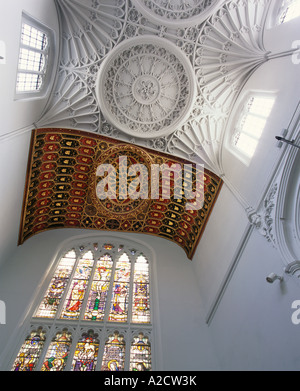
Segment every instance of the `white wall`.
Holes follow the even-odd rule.
[[[20,224],[26,173],[31,133],[28,131],[14,138],[0,142],[0,163],[2,168],[0,171],[1,188],[0,197],[0,268],[3,263],[8,262],[18,243],[18,235]]]
[[[201,299],[193,271],[192,263],[187,258],[184,252],[178,245],[157,237],[134,234],[123,237],[133,240],[142,241],[156,253],[156,275],[153,287],[157,288],[159,300],[158,304],[159,308],[158,315],[155,321],[160,327],[160,336],[157,335],[157,349],[161,348],[162,356],[157,369],[172,370],[209,370],[218,368],[213,351],[208,329],[204,320]],[[10,350],[14,345],[15,337],[14,333],[35,296],[44,277],[46,271],[56,255],[60,245],[65,239],[84,234],[94,236],[97,232],[80,230],[64,229],[41,233],[30,239],[20,246],[2,268],[0,272],[0,299],[6,303],[6,325],[0,325],[0,351],[4,352],[0,360],[0,370],[5,370],[5,361],[10,358]],[[122,237],[121,233],[111,233],[115,237]],[[96,234],[101,239],[101,232]],[[107,231],[102,234],[108,236]]]
[[[55,4],[53,0],[10,0],[1,4],[0,23],[0,39],[5,42],[6,49],[5,64],[0,64],[0,98],[1,116],[0,139],[0,181],[1,185],[0,200],[0,265],[9,260],[10,255],[14,250],[17,244],[24,190],[31,131],[34,122],[38,120],[46,104],[48,97],[41,99],[15,100],[14,96],[17,72],[22,11],[26,11],[29,15],[51,28],[56,34],[56,62],[59,50],[58,33],[59,27]]]
[[[245,211],[224,183],[201,239],[199,243],[192,262],[200,291],[204,307],[207,314],[214,301],[231,263],[248,222]]]
[[[288,127],[292,117],[299,103],[300,77],[300,65],[294,64],[290,55],[289,56],[272,59],[265,63],[255,71],[246,84],[237,100],[228,124],[227,134],[222,154],[223,169],[227,178],[233,186],[235,186],[247,203],[255,209],[258,205],[261,196],[266,187],[277,162],[278,162],[282,151],[277,148],[277,141],[274,136],[280,136],[282,130]],[[271,114],[257,147],[254,155],[249,165],[245,164],[229,151],[228,145],[230,141],[235,119],[238,117],[240,103],[249,91],[253,91],[270,92],[275,94],[276,100]],[[299,18],[296,20],[266,31],[264,37],[264,44],[267,52],[269,51],[273,54],[291,50],[293,40],[299,40]],[[285,137],[289,138],[289,134]]]
[[[45,105],[48,99],[47,95],[44,99],[19,100],[15,100],[15,90],[21,30],[22,10],[31,16],[47,26],[56,33],[56,61],[59,47],[58,32],[58,19],[55,5],[53,0],[10,0],[9,2],[5,2],[1,5],[0,24],[0,39],[5,42],[6,48],[6,63],[0,66],[0,78],[1,88],[0,93],[1,123],[0,136],[7,134],[31,125],[38,120]]]
[[[253,231],[233,276],[209,328],[212,334],[220,365],[223,370],[274,371],[299,371],[300,359],[300,341],[299,337],[300,325],[294,325],[291,320],[291,315],[296,310],[291,308],[292,301],[300,299],[300,284],[286,275],[283,283],[276,281],[272,284],[266,283],[266,277],[272,272],[283,275],[283,265],[278,253],[257,231]]]
[[[206,321],[210,336],[213,340],[216,356],[221,370],[230,371],[243,370],[274,371],[299,370],[300,360],[300,341],[299,337],[300,325],[293,324],[291,320],[292,313],[296,310],[291,308],[293,301],[300,300],[300,281],[284,272],[285,263],[278,250],[265,239],[255,228],[250,226],[240,205],[224,185],[221,193],[193,260],[193,265],[198,282]],[[272,284],[266,283],[266,277],[273,272],[284,277],[284,283],[276,281]],[[229,273],[234,263],[233,273]]]

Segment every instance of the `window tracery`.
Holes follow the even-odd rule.
[[[11,369],[17,371],[94,371],[151,370],[151,342],[152,328],[150,284],[150,265],[147,258],[141,250],[127,244],[107,242],[102,243],[90,242],[77,245],[64,251],[60,256],[46,287],[45,292],[30,320],[30,330],[15,359]]]
[[[34,20],[25,14],[23,14],[18,64],[18,68],[16,84],[16,89],[17,97],[27,96],[28,93],[34,96],[38,96],[47,88],[47,79],[49,67],[49,58],[50,48],[52,44],[52,35],[51,31],[40,23]]]

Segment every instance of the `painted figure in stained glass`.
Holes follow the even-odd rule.
[[[66,301],[64,305],[64,309],[61,318],[78,319],[84,297],[85,291],[87,287],[93,264],[92,254],[88,252],[85,256],[85,259],[81,259],[76,269],[70,290],[69,290]]]
[[[107,293],[109,286],[109,282],[101,282],[103,281],[96,282],[94,281],[91,288],[89,301],[87,311],[85,317],[85,319],[96,320],[102,320],[104,315],[106,301]]]
[[[42,302],[39,307],[35,316],[40,317],[50,318],[54,318],[60,302],[62,296],[67,285],[72,271],[74,266],[76,255],[74,251],[70,251],[61,260],[59,264],[49,285],[48,289],[44,298]]]
[[[18,355],[14,363],[13,368],[14,371],[33,371],[36,366],[45,342],[45,333],[40,329],[37,331],[33,331],[26,339],[20,350]]]
[[[144,277],[141,275],[137,280],[135,284],[135,289],[134,296],[135,294],[134,302],[134,306],[136,310],[137,314],[141,314],[142,315],[147,311],[149,310],[148,305],[148,285],[145,281]]]
[[[107,365],[110,372],[111,371],[118,371],[120,370],[119,363],[117,360],[110,360]]]
[[[117,283],[114,287],[114,300],[113,304],[112,309],[115,314],[125,314],[125,313],[127,309],[127,296],[128,284],[122,284]]]
[[[73,371],[94,371],[96,366],[97,361],[97,357],[99,345],[99,341],[97,339],[95,334],[94,336],[92,331],[88,335],[84,335],[78,343],[75,352],[73,362]]]
[[[147,337],[145,337],[142,333],[137,337],[135,337],[133,342],[131,346],[130,359],[130,370],[133,371],[147,371],[151,370],[151,349],[150,344]]]
[[[122,335],[119,335],[117,331],[114,335],[110,336],[108,340],[105,345],[101,370],[104,371],[124,371],[125,355],[125,343]]]
[[[130,264],[128,256],[124,253],[120,258],[117,263],[116,268],[113,289],[113,293],[111,305],[111,309],[109,317],[109,321],[113,321],[124,322],[127,320],[128,302],[129,289],[130,273],[131,264]]]
[[[103,320],[106,304],[106,300],[108,291],[110,284],[112,261],[111,257],[109,255],[105,255],[97,262],[97,266],[91,288],[89,298],[85,315],[85,319],[96,320]]]
[[[55,338],[51,343],[46,354],[45,360],[42,367],[41,371],[62,371],[66,364],[68,357],[71,344],[71,335],[66,330],[62,333],[58,333]]]
[[[67,281],[66,278],[66,273],[62,270],[57,277],[54,277],[46,297],[45,298],[44,302],[45,310],[46,310],[50,313],[55,313],[59,303],[59,301],[66,286]]]
[[[133,303],[132,308],[132,321],[136,323],[149,323],[150,321],[149,291],[149,266],[145,258],[141,254],[138,258],[135,264],[134,277]]]
[[[86,286],[86,281],[82,281],[78,280],[80,281],[75,281],[74,280],[72,289],[67,303],[66,313],[71,317],[73,317],[71,316],[77,317],[83,298]]]

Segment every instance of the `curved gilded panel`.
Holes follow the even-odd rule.
[[[181,246],[189,258],[192,258],[222,185],[222,180],[210,171],[204,169],[204,181],[198,181],[198,168],[184,160],[91,133],[69,129],[51,129],[33,130],[19,239],[19,245],[37,233],[57,228],[83,228],[99,230],[142,233],[154,235],[167,239]],[[106,196],[115,185],[116,196]],[[195,189],[192,193],[187,189]]]

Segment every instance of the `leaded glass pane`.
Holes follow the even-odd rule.
[[[113,263],[111,256],[106,254],[100,258],[97,263],[95,273],[91,287],[87,306],[85,314],[85,319],[92,320],[103,320],[105,312],[108,291],[109,289]]]
[[[98,336],[93,331],[89,331],[86,335],[84,333],[77,344],[72,364],[72,371],[94,371],[97,363],[97,359],[99,346],[99,341],[97,338]]]
[[[111,244],[104,244],[103,247],[105,250],[111,250],[115,247]]]
[[[151,349],[150,344],[147,337],[142,334],[141,333],[138,337],[134,337],[131,347],[130,356],[130,371],[147,371],[151,370]]]
[[[125,343],[123,337],[116,333],[114,335],[110,336],[107,342],[106,341],[103,357],[101,371],[123,371],[125,362]]]
[[[137,323],[150,323],[150,314],[149,291],[149,265],[145,257],[141,255],[138,258],[135,264],[134,275],[133,297],[132,308],[132,322]]]
[[[62,332],[57,334],[55,338],[51,343],[47,351],[43,365],[41,369],[43,371],[63,371],[66,365],[67,361],[72,340],[71,338],[71,334],[65,330]]]
[[[78,263],[74,276],[65,301],[63,310],[60,318],[69,319],[78,319],[79,317],[85,293],[94,262],[93,258],[93,254],[89,251],[82,257]]]
[[[20,350],[16,359],[13,366],[13,371],[33,371],[36,366],[45,343],[45,333],[41,328],[36,331],[32,331],[30,335],[26,339]]]
[[[97,332],[106,336],[108,332],[112,333],[107,340],[103,340],[102,348],[104,352],[101,358],[101,371],[123,371],[125,367],[125,342],[123,335],[119,335],[119,331],[114,331],[112,322],[124,323],[128,320],[134,324],[150,323],[150,288],[149,263],[142,253],[136,258],[131,275],[131,263],[128,255],[135,257],[139,254],[138,250],[131,248],[128,253],[124,252],[124,245],[118,245],[107,243],[101,245],[93,242],[87,245],[83,244],[66,253],[59,261],[44,297],[36,311],[34,317],[39,318],[54,319],[43,323],[50,328],[59,325],[66,328],[56,334],[47,346],[46,350],[44,333],[40,329],[31,333],[26,339],[15,361],[12,370],[19,371],[32,371],[38,367],[42,371],[62,371],[66,369],[67,362],[70,351],[75,351],[70,365],[72,371],[95,371],[97,364],[98,351],[101,346],[99,341]],[[134,371],[151,370],[151,351],[148,338],[140,334],[133,341],[128,352],[128,360],[126,367]],[[87,321],[102,321],[104,326],[97,330],[82,333],[88,323]],[[76,346],[72,346],[72,341],[79,332],[81,336]],[[127,328],[131,327],[129,323],[121,326],[128,337],[131,333],[127,333]],[[94,251],[99,254],[97,260],[94,260]],[[69,331],[72,326],[73,337]],[[106,250],[106,254],[101,253],[102,249]],[[69,322],[74,319],[80,322]],[[83,302],[85,307],[83,312]]]
[[[125,252],[119,259],[116,266],[114,277],[113,292],[112,296],[110,312],[109,317],[109,321],[123,322],[127,322],[128,308],[129,286],[130,281],[130,277],[131,265],[128,257]]]
[[[76,256],[75,251],[72,250],[65,255],[60,261],[55,271],[46,293],[35,315],[37,317],[50,318],[54,318],[59,305],[61,299],[66,287],[73,269],[76,260]]]
[[[41,51],[46,49],[47,45],[47,36],[45,33],[26,23],[24,23],[22,27],[22,33],[21,40],[22,44]]]
[[[41,89],[43,82],[43,75],[39,74],[31,73],[27,73],[19,72],[17,76],[17,80],[16,87],[17,92],[23,92],[38,91]]]
[[[19,62],[19,70],[27,71],[42,72],[45,65],[45,56],[41,53],[26,49],[22,48],[20,49]]]

